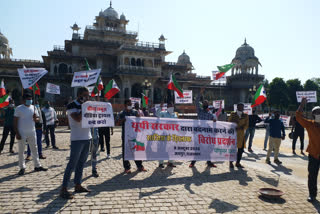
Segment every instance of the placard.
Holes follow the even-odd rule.
[[[220,102],[222,105],[222,109],[226,108],[225,107],[225,103],[224,100],[214,100],[213,102],[213,106],[215,109],[219,109],[220,107]]]
[[[251,105],[253,104],[249,103],[244,103],[244,111],[243,112],[249,115],[252,115],[252,110]],[[237,104],[234,104],[234,111],[238,110],[237,109]]]
[[[186,104],[190,103],[188,104],[192,103],[192,90],[184,90],[183,92],[183,96],[185,97],[178,97],[180,96],[176,93],[178,92],[174,92],[175,96],[175,104]]]
[[[296,94],[297,98],[297,102],[300,103],[301,103],[302,98],[305,97],[307,98],[307,102],[310,103],[316,103],[317,101],[317,92],[315,91],[297,91]]]
[[[47,83],[46,90],[47,93],[54,94],[60,94],[60,87],[61,86],[57,85],[51,83]]]
[[[71,87],[83,87],[91,85],[96,83],[101,71],[101,69],[97,69],[93,70],[89,70],[85,71],[74,72],[74,74],[72,82]]]
[[[135,103],[138,103],[140,108],[141,106],[141,98],[130,97],[129,99],[131,100],[132,106],[134,108]]]
[[[81,105],[82,109],[82,128],[103,127],[114,127],[114,120],[113,111],[111,103],[107,102],[103,102],[87,101]]]
[[[17,70],[22,84],[23,88],[26,89],[33,86],[34,85],[45,75],[49,72],[43,68],[21,68]]]

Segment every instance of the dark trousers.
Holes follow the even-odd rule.
[[[131,165],[129,161],[124,159],[125,150],[124,146],[125,148],[124,139],[124,135],[122,138],[122,153],[123,165],[125,169],[125,170],[129,170],[131,167]],[[140,160],[135,160],[135,163],[138,169],[144,168],[143,167],[141,159],[140,161],[138,161]]]
[[[4,126],[2,139],[0,145],[0,153],[3,150],[5,142],[6,141],[9,134],[10,131],[10,151],[12,151],[14,143],[15,135],[16,134],[14,130],[13,126]]]
[[[110,127],[101,127],[98,129],[99,133],[99,143],[102,150],[104,149],[104,140],[106,144],[107,154],[110,155]]]
[[[211,161],[207,161],[207,164],[210,165],[213,163]],[[193,165],[197,162],[194,160],[190,162],[192,163],[190,164],[194,164]]]
[[[55,125],[47,125],[45,129],[46,133],[45,134],[45,140],[48,147],[50,145],[49,136],[49,131],[50,133],[51,143],[54,148],[56,146],[55,137]]]
[[[309,196],[314,197],[318,196],[317,195],[317,180],[319,169],[320,164],[320,160],[319,160],[315,158],[310,155],[309,154],[308,171],[308,182]]]
[[[296,147],[296,143],[299,136],[300,139],[300,148],[302,152],[304,148],[304,132],[298,133],[299,132],[294,132],[293,134],[292,149],[294,151]]]
[[[242,148],[238,148],[237,155],[237,159],[236,163],[239,164],[240,164],[241,158],[242,160],[242,155],[244,151],[244,142]],[[232,163],[232,161],[229,162]]]
[[[245,140],[246,142],[249,136],[249,140],[248,149],[251,149],[253,140],[255,133],[255,127],[250,127],[246,130],[245,135]]]
[[[39,157],[42,156],[42,129],[36,129],[36,138],[38,153]],[[27,156],[31,156],[31,152],[29,144],[28,143],[27,150]]]

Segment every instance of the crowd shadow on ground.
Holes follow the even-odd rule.
[[[214,199],[209,206],[210,209],[215,209],[216,213],[222,213],[231,212],[236,210],[240,207],[233,204],[223,201],[222,201],[218,199]]]

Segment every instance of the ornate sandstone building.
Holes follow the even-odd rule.
[[[190,58],[184,51],[178,58],[177,62],[166,62],[165,57],[172,52],[165,49],[165,37],[161,34],[158,43],[143,42],[137,40],[138,33],[127,30],[128,20],[124,14],[119,15],[111,4],[108,8],[97,15],[93,24],[85,27],[83,35],[79,34],[80,27],[75,23],[71,28],[73,32],[71,40],[65,40],[64,46],[54,46],[53,50],[47,52],[47,56],[42,56],[44,62],[29,60],[17,60],[11,59],[7,49],[5,57],[0,59],[0,77],[5,79],[7,89],[11,92],[12,96],[17,102],[21,94],[21,84],[17,72],[17,68],[25,67],[44,67],[50,72],[39,81],[42,97],[61,104],[70,96],[75,97],[76,89],[70,87],[73,73],[85,69],[85,59],[87,59],[91,68],[101,68],[101,76],[105,85],[110,79],[114,79],[122,91],[112,99],[112,103],[122,103],[123,99],[131,97],[141,97],[142,90],[147,90],[149,98],[155,103],[165,102],[173,97],[172,91],[168,91],[166,87],[171,73],[176,75],[177,80],[183,89],[191,89],[195,97],[199,91],[200,87],[207,86],[206,96],[211,100],[222,98],[226,100],[226,108],[230,108],[236,102],[240,101],[247,102],[250,96],[248,89],[262,81],[264,77],[258,74],[259,59],[254,56],[254,50],[246,42],[237,50],[236,55],[232,62],[236,64],[231,76],[227,78],[227,83],[221,86],[211,84],[211,76],[199,76],[195,73]],[[47,82],[60,85],[61,91],[61,96],[54,96],[45,93],[45,86]],[[7,39],[1,34],[0,41],[0,49],[2,43],[6,43],[9,48]]]

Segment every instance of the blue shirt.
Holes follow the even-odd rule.
[[[196,101],[196,110],[198,115],[198,119],[201,120],[217,120],[216,115],[211,112],[211,111],[207,109],[208,110],[204,110],[204,109],[200,107],[200,94],[198,94]]]
[[[174,113],[170,113],[167,111],[161,111],[161,109],[160,107],[156,113],[155,113],[157,117],[164,118],[177,118],[177,115]]]
[[[283,122],[279,119],[271,119],[268,117],[267,119],[266,117],[265,123],[267,123],[269,124],[270,132],[270,136],[274,138],[280,138],[285,136],[285,128]],[[281,134],[282,131],[282,136]]]

